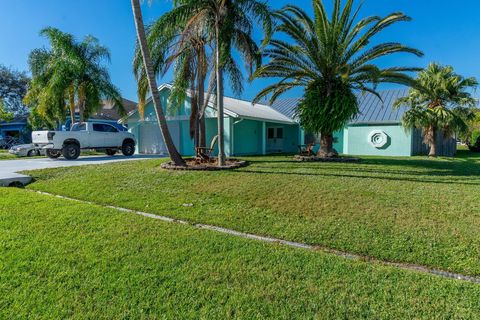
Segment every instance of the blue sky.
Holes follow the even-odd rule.
[[[135,39],[135,29],[129,0],[77,0],[73,1],[57,0],[20,0],[10,1],[2,0],[0,11],[0,63],[21,70],[28,70],[27,60],[30,50],[47,45],[38,34],[40,29],[47,26],[52,26],[73,34],[79,39],[90,33],[95,36],[111,50],[112,59],[109,69],[114,83],[118,86],[125,97],[136,101],[136,85],[131,69],[131,63]],[[430,61],[453,65],[460,74],[467,76],[475,76],[480,79],[480,37],[478,33],[480,26],[478,15],[480,8],[480,0],[365,0],[361,15],[384,15],[396,11],[401,11],[413,17],[413,22],[396,25],[377,38],[378,41],[399,41],[423,50],[425,54],[424,59],[403,55],[394,56],[380,60],[378,64],[385,65],[426,66]],[[172,2],[168,0],[153,0],[151,5],[143,4],[145,23],[150,22],[172,8]],[[264,86],[268,84],[268,79],[245,84],[245,90],[241,98],[250,99]],[[269,0],[269,4],[276,9],[288,3],[294,3],[311,12],[311,0]],[[160,82],[171,80],[171,74],[160,80]],[[292,92],[285,97],[298,95],[300,92]],[[332,0],[324,0],[328,5]],[[231,94],[227,86],[226,93]]]

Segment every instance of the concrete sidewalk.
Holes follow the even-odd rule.
[[[76,160],[66,160],[62,158],[58,159],[41,158],[29,159],[28,158],[15,160],[0,160],[0,186],[6,186],[22,184],[23,185],[28,184],[32,180],[31,176],[20,174],[17,172],[50,168],[68,167],[77,166],[112,163],[117,162],[142,160],[160,158],[163,156],[153,155],[135,155],[131,157],[126,157],[121,155],[117,155],[112,157],[104,156],[87,156],[81,157]]]

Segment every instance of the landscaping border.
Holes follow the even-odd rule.
[[[361,160],[360,158],[348,157],[331,157],[325,158],[314,156],[309,156],[295,155],[293,159],[296,161],[301,162],[332,162],[347,163],[351,163],[360,162]]]
[[[168,170],[189,171],[209,171],[230,170],[240,168],[248,165],[247,161],[231,158],[226,160],[226,164],[222,167],[217,166],[215,162],[207,163],[199,163],[197,164],[195,159],[186,159],[187,165],[185,166],[178,166],[171,162],[162,163],[161,168]],[[195,163],[195,165],[189,165],[189,163]]]

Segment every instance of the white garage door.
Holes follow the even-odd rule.
[[[139,153],[144,154],[167,154],[167,150],[165,145],[163,139],[161,132],[157,123],[143,122],[139,127],[138,136],[139,134]],[[168,124],[170,133],[175,144],[178,150],[179,149],[180,141],[180,128],[178,122],[169,122]]]

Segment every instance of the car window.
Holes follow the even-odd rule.
[[[110,133],[118,132],[118,130],[114,127],[110,125],[104,124],[105,130],[105,132],[112,132]]]
[[[86,124],[84,123],[77,123],[72,126],[71,131],[86,131]]]
[[[118,130],[114,127],[110,125],[106,124],[98,123],[94,123],[93,126],[93,130],[99,132],[118,132]]]

